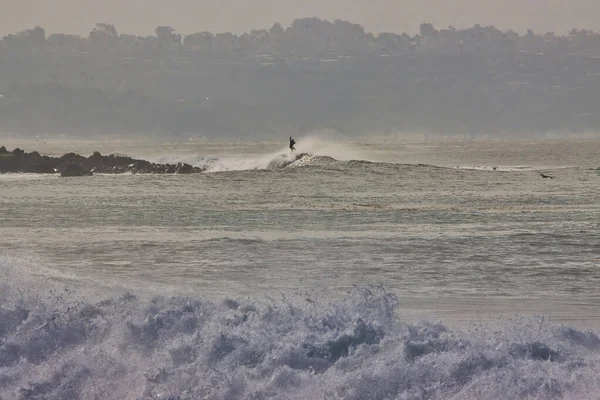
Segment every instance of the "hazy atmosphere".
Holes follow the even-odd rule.
[[[240,1],[0,0],[0,399],[37,400],[600,400],[600,8],[595,1],[372,0],[367,2],[266,0]]]
[[[566,33],[573,28],[599,30],[600,26],[600,8],[596,0],[400,0],[345,1],[341,0],[223,0],[218,2],[203,0],[174,0],[167,2],[159,0],[129,1],[107,0],[102,1],[86,0],[0,0],[0,33],[5,34],[37,25],[43,26],[51,33],[87,33],[96,22],[109,22],[116,25],[121,32],[140,35],[149,35],[157,25],[170,25],[185,34],[201,31],[242,33],[254,29],[269,27],[276,22],[287,25],[297,18],[316,17],[323,19],[343,19],[359,23],[371,32],[417,33],[420,22],[429,22],[441,28],[449,26],[465,28],[478,23],[482,25],[494,25],[501,29],[513,29],[521,33],[530,28],[537,32],[553,31],[557,33]]]
[[[600,34],[576,25],[566,33],[528,29],[522,32],[477,23],[461,28],[420,21],[415,33],[373,32],[353,20],[310,18],[296,18],[285,26],[275,21],[242,33],[207,31],[204,25],[187,34],[180,25],[157,25],[149,34],[133,35],[112,20],[98,20],[102,14],[91,7],[88,12],[95,20],[84,33],[52,32],[40,24],[5,35],[0,42],[0,131],[33,135],[65,133],[80,136],[133,133],[156,136],[259,137],[284,137],[289,133],[331,131],[349,135],[420,133],[524,136],[551,133],[588,133],[600,130],[600,114],[596,113],[600,97]],[[138,14],[136,21],[153,21]]]

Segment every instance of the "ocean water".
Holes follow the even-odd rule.
[[[285,142],[265,142],[192,140],[181,142],[103,140],[93,141],[53,140],[24,142],[4,137],[4,145],[56,156],[73,150],[87,156],[96,150],[164,162],[185,162],[208,169],[197,175],[103,175],[67,179],[52,175],[0,174],[0,398],[14,399],[600,399],[600,290],[600,150],[598,138],[502,139],[385,137],[355,140],[315,135],[297,138],[297,154],[290,155]]]

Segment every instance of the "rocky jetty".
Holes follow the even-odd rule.
[[[78,164],[67,164],[63,170],[60,175],[62,177],[72,177],[89,176],[93,175],[93,171],[87,170],[85,168]]]
[[[44,173],[53,174],[58,173],[62,176],[88,176],[94,173],[115,174],[127,173],[142,174],[186,174],[203,172],[202,168],[192,166],[184,163],[172,164],[158,164],[125,156],[109,155],[102,155],[97,151],[88,157],[73,153],[67,153],[60,157],[41,156],[37,151],[27,153],[18,147],[9,152],[4,146],[0,146],[0,173]]]

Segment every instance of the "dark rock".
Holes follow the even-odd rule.
[[[7,154],[8,152],[5,146],[1,146],[0,149],[0,154]]]
[[[35,151],[27,153],[17,148],[12,152],[0,153],[0,172],[4,173],[8,172],[17,173],[25,172],[32,173],[61,173],[61,176],[86,176],[95,173],[118,174],[128,172],[138,174],[158,173],[163,174],[185,174],[202,172],[202,169],[188,164],[158,164],[143,160],[112,154],[105,157],[96,151],[87,158],[75,153],[67,153],[59,158],[44,156]]]
[[[63,162],[80,162],[86,159],[82,156],[78,154],[74,153],[70,152],[72,153],[67,153],[60,157],[59,160]]]
[[[177,171],[178,174],[189,174],[194,172],[194,167],[186,163],[185,163],[179,167]]]
[[[46,156],[42,157],[38,155],[38,157],[31,163],[24,168],[24,172],[33,173],[56,173],[56,161]]]
[[[89,176],[93,175],[93,172],[89,170],[85,169],[85,168],[78,164],[74,164],[70,163],[72,164],[67,164],[63,171],[62,171],[60,176],[63,177],[74,177]]]

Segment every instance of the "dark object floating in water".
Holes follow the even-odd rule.
[[[94,173],[115,174],[127,173],[142,174],[187,174],[204,172],[204,169],[184,163],[172,164],[157,164],[146,160],[134,159],[130,157],[113,155],[103,156],[97,151],[87,158],[75,153],[67,153],[60,157],[41,156],[37,151],[26,153],[18,148],[8,152],[3,145],[0,149],[0,173],[37,173],[50,174],[59,173],[63,176],[90,176]]]
[[[547,178],[554,179],[554,177],[543,173],[540,173],[540,176],[543,178]]]

